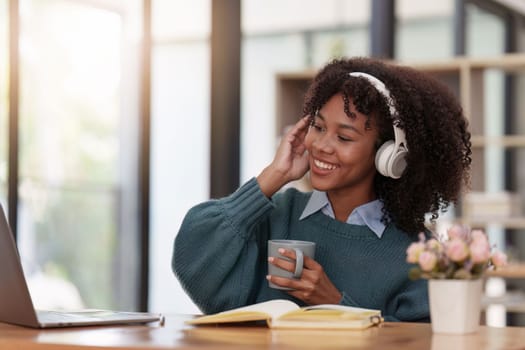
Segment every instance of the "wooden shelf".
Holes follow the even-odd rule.
[[[502,296],[496,297],[490,297],[484,296],[482,300],[482,304],[485,311],[489,305],[503,305],[507,312],[525,313],[525,293],[522,291],[509,291]]]
[[[493,218],[487,217],[485,218],[459,218],[462,220],[457,220],[461,222],[461,223],[471,227],[486,227],[492,225],[499,226],[506,229],[525,229],[525,218],[521,217],[511,218],[501,218],[495,217]]]
[[[525,135],[507,135],[503,136],[472,136],[471,138],[472,146],[477,148],[481,147],[492,146],[508,147],[506,148],[514,147],[518,148],[521,147],[525,147]]]
[[[497,57],[482,58],[462,57],[452,58],[442,62],[418,62],[408,63],[409,65],[414,66],[421,70],[433,72],[446,72],[458,70],[463,68],[470,69],[500,69],[507,72],[518,71],[523,71],[525,68],[525,54],[521,53],[517,53],[513,54],[507,54]]]
[[[498,277],[516,279],[525,278],[525,262],[520,262],[518,263],[513,263],[501,268],[494,270],[487,271],[486,276],[489,277]]]

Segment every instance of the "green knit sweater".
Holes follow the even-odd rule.
[[[408,279],[409,266],[406,262],[406,250],[409,244],[416,239],[399,230],[393,224],[388,225],[382,237],[378,238],[367,226],[353,225],[337,221],[319,212],[299,221],[311,193],[304,193],[291,188],[277,194],[270,200],[262,193],[254,177],[232,194],[221,199],[204,202],[192,208],[185,217],[175,241],[172,262],[172,268],[187,293],[204,313],[213,313],[281,297],[292,300],[301,305],[305,304],[283,291],[269,288],[266,278],[267,272],[267,239],[286,239],[316,241],[315,260],[320,264],[332,282],[343,294],[340,304],[381,310],[387,321],[428,321],[429,315],[427,284],[424,280],[412,281]]]

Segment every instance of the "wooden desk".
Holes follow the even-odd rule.
[[[525,349],[525,327],[492,328],[483,326],[478,333],[463,336],[441,335],[433,334],[429,324],[404,323],[386,323],[380,326],[362,331],[327,331],[273,330],[260,326],[232,327],[194,327],[183,324],[191,316],[167,316],[165,327],[155,325],[139,326],[88,327],[79,328],[40,330],[24,328],[0,323],[0,349],[39,349],[56,350],[73,349],[78,350],[96,346],[98,350],[107,349],[251,349],[388,349],[419,350],[423,349],[442,350]]]

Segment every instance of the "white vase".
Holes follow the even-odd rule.
[[[433,332],[437,333],[460,334],[472,333],[478,331],[480,322],[482,290],[482,279],[468,280],[442,279],[444,280],[431,279],[429,282],[429,298],[431,322]]]

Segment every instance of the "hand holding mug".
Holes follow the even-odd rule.
[[[315,243],[313,242],[293,240],[268,240],[268,258],[269,256],[268,271],[269,275],[292,279],[300,279],[303,272],[304,264],[304,255],[313,258],[315,254]],[[287,261],[287,267],[293,266],[291,271],[287,269],[281,268],[273,264],[271,260],[276,257]],[[282,255],[285,249],[294,251],[295,255],[294,259]],[[270,281],[269,286],[276,289],[291,290],[290,288],[279,286]]]
[[[268,241],[268,266],[269,274],[267,277],[270,287],[283,290],[294,297],[303,301],[308,305],[323,304],[337,304],[341,301],[342,295],[341,293],[326,274],[322,266],[314,260],[315,246],[314,242],[292,241],[296,243],[283,243],[291,241],[281,240],[279,241]],[[313,246],[307,255],[304,249],[297,246],[298,242],[309,243]],[[299,260],[298,256],[302,256],[303,264],[298,264]],[[297,254],[298,249],[301,253]]]

